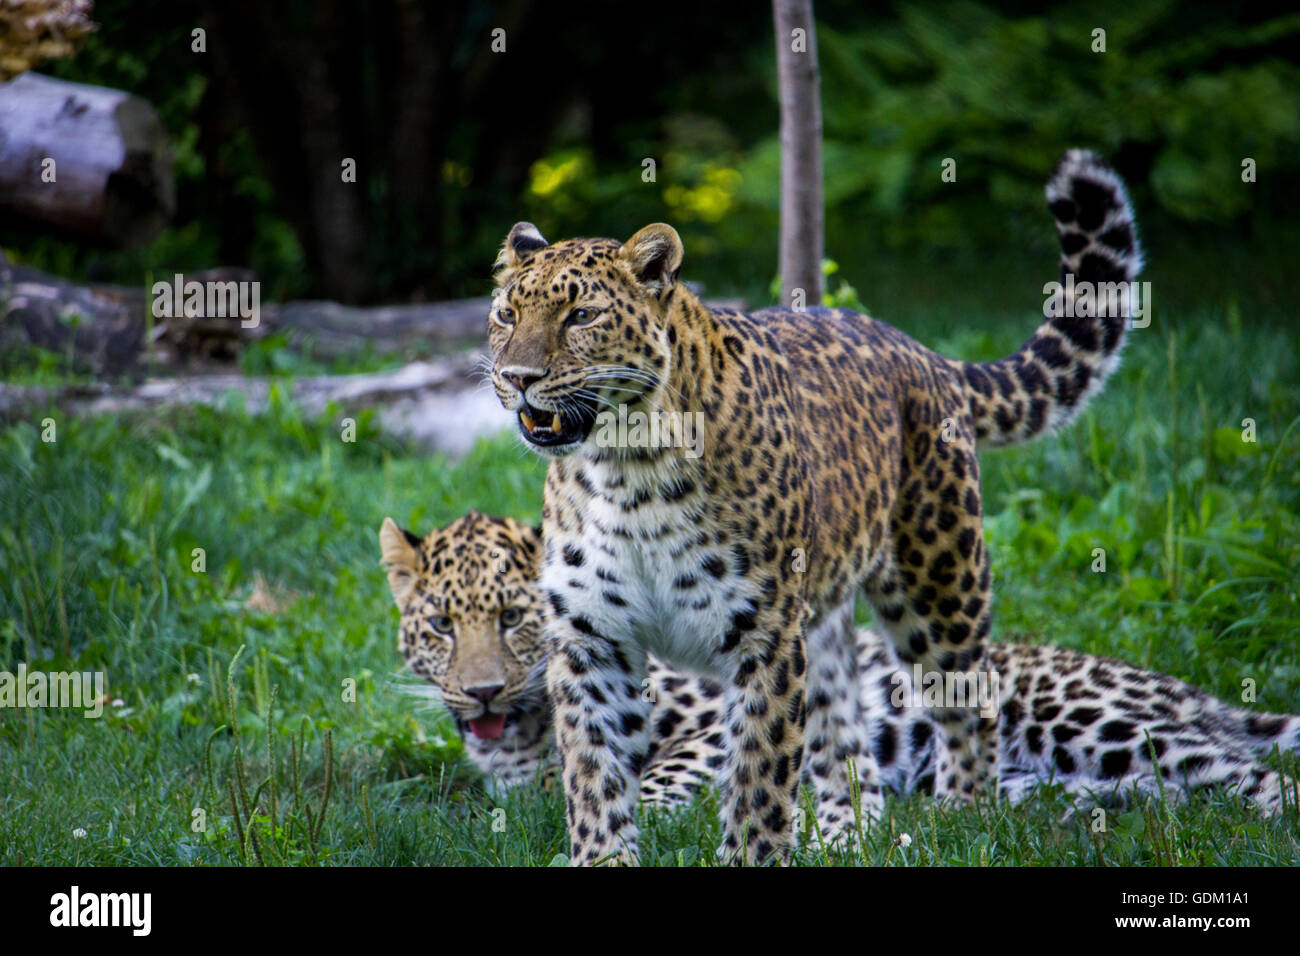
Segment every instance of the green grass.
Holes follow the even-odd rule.
[[[508,437],[482,443],[463,461],[419,458],[362,420],[357,442],[343,443],[334,418],[305,422],[292,407],[278,403],[266,416],[198,409],[168,417],[70,420],[56,414],[57,442],[43,443],[38,414],[0,430],[0,669],[105,670],[115,706],[95,721],[65,711],[0,710],[0,864],[548,864],[566,850],[561,797],[534,789],[493,797],[467,766],[454,733],[438,711],[423,709],[394,683],[396,617],[377,558],[377,529],[385,514],[421,531],[473,508],[538,519],[543,465]],[[996,635],[1064,644],[1169,672],[1240,703],[1244,680],[1253,682],[1259,710],[1300,711],[1300,478],[1300,361],[1281,311],[1240,316],[1229,305],[1157,314],[1151,328],[1133,332],[1122,370],[1080,423],[1057,436],[982,458],[997,601]],[[1167,806],[1157,800],[1110,816],[1104,833],[1055,793],[1023,805],[936,813],[925,799],[894,800],[857,855],[800,851],[806,864],[1300,864],[1297,816],[1269,822],[1225,794]],[[988,292],[960,314],[915,309],[895,318],[907,331],[949,354],[982,359],[1009,352],[1030,332],[1032,312],[991,307]],[[712,793],[676,814],[646,815],[642,847],[647,862],[709,863],[719,839]],[[279,611],[248,602],[259,576],[290,605]],[[1254,418],[1258,442],[1242,442],[1242,418]],[[1093,573],[1094,548],[1106,549],[1106,573]]]

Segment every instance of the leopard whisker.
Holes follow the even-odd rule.
[[[604,366],[591,366],[588,370],[588,378],[597,380],[620,379],[642,383],[653,388],[662,388],[680,400],[685,401],[685,396],[659,375],[650,371],[629,366],[606,365]]]
[[[600,403],[611,408],[618,408],[619,404],[614,401],[610,398],[588,389],[582,387],[578,387],[573,390],[573,394],[591,402]]]

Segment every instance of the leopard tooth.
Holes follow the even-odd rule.
[[[525,411],[520,411],[520,418],[523,423],[530,433],[536,429],[536,421]]]
[[[551,424],[551,428],[553,432],[558,433],[562,432],[563,423],[560,414],[557,412],[553,414],[553,418]]]

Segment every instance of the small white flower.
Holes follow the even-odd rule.
[[[78,827],[73,829],[72,836],[76,839],[83,839],[88,836],[88,831],[84,828]]]
[[[112,702],[112,706],[116,708],[120,708],[125,706],[125,701],[120,698],[115,698]]]
[[[908,833],[900,833],[897,838],[896,841],[899,846],[904,849],[910,846],[912,842],[912,839]]]
[[[197,686],[201,684],[201,679],[199,674],[195,673],[191,673],[186,676],[187,683]]]

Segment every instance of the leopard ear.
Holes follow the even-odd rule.
[[[418,550],[420,539],[396,524],[391,517],[385,517],[379,535],[381,551],[381,562],[387,567],[390,589],[396,604],[401,610],[409,599],[416,583],[420,566]]]
[[[549,245],[536,226],[529,222],[518,222],[513,226],[496,258],[496,267],[499,271],[498,282],[511,271],[528,260],[539,250],[545,248]]]
[[[674,228],[664,223],[654,223],[641,229],[624,244],[619,254],[628,264],[637,280],[656,297],[674,286],[683,258],[683,247],[680,237]]]
[[[504,520],[506,524],[517,537],[520,542],[520,552],[533,574],[540,574],[540,568],[542,553],[541,525],[535,526],[530,526],[507,516]]]

